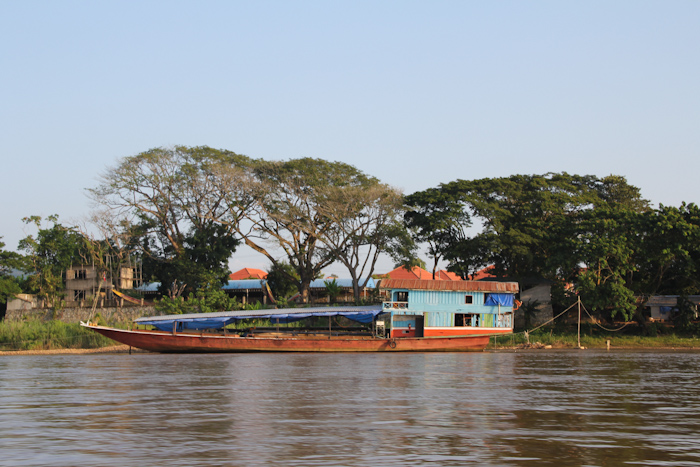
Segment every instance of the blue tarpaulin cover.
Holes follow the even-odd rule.
[[[383,312],[382,305],[377,306],[355,307],[325,307],[290,309],[237,311],[162,316],[154,317],[145,317],[134,320],[137,324],[152,325],[161,330],[170,332],[173,328],[173,323],[177,323],[176,331],[210,329],[221,328],[236,320],[259,318],[260,319],[271,319],[273,323],[288,323],[315,316],[342,316],[354,321],[362,323],[371,323],[376,316]]]
[[[512,307],[514,304],[514,294],[496,293],[488,294],[484,303],[485,306],[501,306]]]

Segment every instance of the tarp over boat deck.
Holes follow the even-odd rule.
[[[311,317],[319,316],[323,317],[342,316],[360,323],[371,323],[377,315],[384,311],[381,305],[368,306],[315,307],[307,308],[271,309],[185,314],[138,318],[133,322],[143,325],[152,325],[161,330],[171,330],[175,323],[185,329],[199,330],[203,329],[220,328],[237,320],[252,319],[270,319],[274,322],[287,323]]]

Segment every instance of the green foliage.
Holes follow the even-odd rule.
[[[177,297],[180,293],[171,293],[171,286],[177,283],[184,284],[183,291],[193,291],[197,290],[213,278],[218,282],[219,286],[223,285],[228,279],[228,260],[239,243],[234,237],[229,235],[225,226],[215,224],[201,225],[199,229],[192,229],[188,235],[183,237],[182,249],[179,253],[172,245],[162,242],[152,242],[145,238],[143,246],[145,253],[143,264],[144,270],[154,279],[160,281],[161,285],[160,289],[161,293]]]
[[[341,286],[337,282],[335,278],[331,280],[325,280],[324,283],[325,289],[331,303],[335,303],[337,297],[341,294],[342,290]]]
[[[678,298],[676,309],[672,317],[672,321],[675,326],[682,330],[689,330],[694,329],[692,325],[693,320],[697,318],[697,306],[686,297],[688,296],[682,295]]]
[[[204,313],[236,310],[241,309],[241,306],[235,298],[229,297],[221,287],[216,278],[210,274],[209,279],[202,287],[197,290],[195,294],[190,293],[187,299],[183,297],[164,297],[160,300],[154,301],[154,306],[156,310],[163,314],[177,314]]]
[[[25,262],[22,256],[14,252],[4,250],[5,243],[1,241],[2,237],[0,237],[0,304],[3,304],[12,299],[16,294],[21,293],[20,281],[9,273],[14,269],[20,270],[25,267]]]
[[[73,323],[66,323],[54,320],[45,322],[34,320],[28,321],[15,321],[11,322],[5,321],[0,322],[0,350],[28,350],[74,348],[96,348],[114,345],[115,342],[97,333]]]
[[[27,259],[30,270],[34,273],[28,277],[29,292],[36,293],[41,298],[56,306],[60,303],[65,287],[64,272],[74,264],[80,264],[84,262],[87,254],[87,239],[77,231],[75,227],[67,227],[58,223],[58,215],[48,216],[47,220],[52,223],[51,227],[42,227],[42,219],[38,216],[33,216],[22,219],[27,224],[34,224],[38,230],[36,236],[31,235],[26,237],[19,242],[19,248],[27,253]]]
[[[404,201],[408,208],[404,216],[404,221],[415,242],[428,244],[428,252],[433,258],[433,274],[441,258],[452,259],[447,257],[455,246],[468,239],[467,231],[472,224],[470,214],[465,210],[461,198],[441,189],[433,188],[407,196]]]
[[[298,284],[299,278],[293,267],[284,261],[279,261],[274,263],[270,266],[266,280],[277,302],[285,301],[298,292]]]

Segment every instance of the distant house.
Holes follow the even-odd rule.
[[[402,280],[433,280],[433,276],[432,273],[418,266],[415,266],[408,271],[405,267],[401,266],[383,275],[382,278]],[[462,280],[457,274],[444,270],[440,270],[436,272],[435,280],[443,280],[458,281]]]
[[[234,297],[243,304],[249,304],[255,302],[259,302],[263,304],[268,304],[268,298],[267,285],[265,279],[241,279],[239,280],[229,280],[222,288],[230,297]]]
[[[268,274],[268,273],[262,270],[253,268],[244,268],[229,275],[229,279],[232,280],[260,279],[266,279]]]
[[[313,301],[317,303],[330,302],[326,287],[326,281],[331,282],[335,280],[336,284],[340,287],[341,294],[335,298],[336,302],[354,302],[354,292],[352,279],[342,279],[334,277],[329,277],[325,279],[318,279],[311,282],[309,290]],[[370,278],[367,283],[366,287],[360,287],[360,298],[365,300],[369,298],[372,290],[376,288],[376,284],[374,279]],[[358,283],[363,284],[364,279],[360,279]]]
[[[673,312],[677,310],[679,295],[660,295],[650,297],[644,306],[649,308],[651,313],[651,321],[668,321],[672,319]],[[698,313],[697,308],[700,303],[700,295],[690,295],[692,296],[687,296],[688,300],[695,305],[696,309],[695,314],[695,318],[698,319]]]

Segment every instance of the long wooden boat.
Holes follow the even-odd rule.
[[[325,307],[243,311],[145,317],[136,319],[135,324],[156,328],[124,330],[82,323],[82,325],[118,342],[141,349],[158,352],[377,352],[480,351],[486,347],[491,336],[512,333],[513,314],[518,283],[462,281],[425,281],[387,280],[381,285],[388,300],[379,305],[364,307]],[[308,334],[287,328],[280,332],[227,332],[226,326],[237,321],[256,318],[269,320],[274,325],[289,323],[311,317],[328,317],[328,331],[317,330]],[[371,331],[361,335],[333,332],[330,318],[340,316],[371,326]],[[209,329],[222,330],[213,334]]]
[[[171,353],[180,352],[192,353],[215,352],[380,352],[384,351],[399,352],[417,352],[440,351],[447,352],[482,351],[489,342],[489,335],[478,335],[447,337],[401,338],[387,338],[352,336],[323,336],[319,335],[309,336],[300,335],[294,336],[260,336],[252,335],[242,336],[230,334],[226,335],[203,332],[170,332],[155,330],[126,330],[83,324],[85,326],[115,341],[137,348],[155,352]]]

